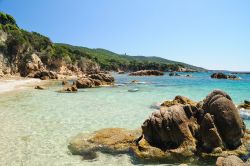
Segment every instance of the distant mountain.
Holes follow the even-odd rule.
[[[197,71],[206,71],[206,69],[199,67],[180,62],[169,60],[159,57],[154,56],[150,57],[142,56],[133,56],[122,54],[118,54],[108,50],[97,48],[98,49],[93,49],[85,47],[78,46],[74,46],[67,44],[59,43],[55,43],[57,46],[72,50],[73,51],[78,51],[84,54],[89,56],[87,57],[95,61],[99,64],[100,64],[102,68],[109,70],[115,70],[119,68],[119,69],[124,70],[130,70],[135,71],[133,70],[150,69],[154,69],[166,71],[179,71],[182,69],[192,70]]]

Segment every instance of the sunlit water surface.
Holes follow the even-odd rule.
[[[115,75],[116,83],[125,85],[114,87],[109,87],[81,90],[77,93],[56,93],[61,87],[61,82],[54,82],[48,90],[41,91],[32,89],[23,91],[6,93],[0,95],[0,118],[1,122],[0,133],[0,165],[22,166],[48,166],[65,165],[69,166],[84,165],[128,165],[139,164],[125,154],[113,156],[99,153],[98,158],[92,161],[82,160],[81,157],[71,155],[67,147],[70,138],[82,132],[88,133],[102,128],[113,127],[119,127],[131,129],[137,129],[154,109],[151,106],[167,99],[172,99],[177,95],[183,95],[197,101],[202,100],[208,93],[214,89],[221,89],[230,94],[236,104],[242,103],[245,99],[250,99],[250,75],[239,75],[243,79],[238,81],[226,80],[213,80],[209,78],[210,73],[193,73],[193,78],[179,77],[169,77],[167,73],[164,77],[132,77],[125,75]],[[147,84],[125,84],[133,80],[138,80]],[[129,89],[136,89],[140,90],[137,92],[128,92]],[[248,128],[250,128],[250,121],[245,121]]]

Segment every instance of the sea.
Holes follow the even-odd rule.
[[[160,103],[166,100],[172,100],[175,96],[180,95],[185,96],[195,101],[202,101],[213,89],[219,89],[228,93],[232,98],[234,103],[238,105],[246,100],[250,100],[250,75],[244,74],[239,74],[240,80],[219,80],[210,78],[211,72],[205,72],[203,73],[179,73],[184,76],[176,77],[171,77],[166,72],[164,76],[148,76],[144,77],[130,76],[126,74],[120,75],[113,73],[116,81],[116,85],[111,87],[106,87],[87,89],[82,89],[75,93],[58,93],[62,86],[60,81],[52,81],[47,90],[36,90],[32,88],[0,94],[0,165],[7,166],[78,166],[101,165],[178,165],[182,162],[166,163],[140,163],[133,157],[127,154],[110,154],[98,153],[98,157],[93,160],[84,160],[79,156],[75,156],[71,154],[67,147],[70,140],[79,133],[90,133],[103,128],[112,128],[116,127],[130,129],[135,129],[140,128],[145,119],[147,119]],[[189,165],[212,165],[208,162],[186,163]],[[250,129],[250,120],[244,120],[247,128]],[[135,79],[140,83],[134,84],[130,83]],[[185,77],[186,74],[192,75],[192,77]]]

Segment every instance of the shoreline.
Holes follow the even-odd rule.
[[[1,94],[13,91],[19,90],[23,90],[27,88],[32,88],[29,86],[38,85],[36,84],[41,84],[42,81],[40,79],[30,78],[26,78],[15,76],[10,76],[12,77],[8,77],[0,78],[0,94]]]

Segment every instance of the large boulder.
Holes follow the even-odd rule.
[[[132,76],[163,76],[164,74],[164,72],[156,70],[142,70],[134,72],[133,72],[128,75]]]
[[[83,77],[77,80],[76,83],[77,88],[90,88],[97,87],[105,85],[112,85],[114,82],[114,77],[109,74],[101,73],[97,74],[93,74],[86,77]]]
[[[39,78],[42,80],[54,79],[58,79],[58,76],[56,72],[44,70],[43,71],[39,71],[30,76],[30,77]]]
[[[229,75],[222,73],[213,73],[211,76],[211,78],[216,79],[227,79],[238,80],[239,78],[235,75],[231,75],[233,74]]]
[[[247,166],[240,158],[234,155],[231,155],[227,157],[218,157],[216,162],[216,166]]]
[[[175,105],[175,106],[168,107],[157,111],[153,112],[151,116],[143,123],[142,128],[144,139],[152,145],[164,150],[178,149],[182,148],[190,151],[195,151],[196,147],[195,142],[195,134],[198,128],[198,126],[195,121],[191,120],[192,109],[188,106]]]
[[[196,161],[197,157],[208,159],[215,159],[218,157],[225,157],[233,155],[238,156],[242,156],[248,154],[247,148],[249,144],[250,136],[248,130],[245,130],[243,122],[240,118],[230,96],[224,92],[217,90],[215,90],[206,97],[203,101],[195,105],[188,104],[187,100],[181,100],[174,105],[166,107],[162,107],[158,110],[154,111],[150,117],[143,122],[142,130],[132,131],[121,129],[104,129],[87,136],[86,135],[77,137],[70,142],[69,148],[73,154],[85,156],[83,158],[95,158],[97,151],[114,154],[126,153],[134,157],[136,157],[137,161],[156,162],[168,162]],[[219,158],[218,164],[222,163],[231,164],[231,157],[229,157],[230,161],[226,158]],[[182,97],[177,97],[176,99],[182,98]]]
[[[99,80],[104,83],[109,84],[110,84],[114,82],[114,77],[109,74],[101,73],[97,74],[95,74],[89,75],[90,78],[95,80]]]
[[[94,87],[94,84],[91,79],[87,78],[80,78],[82,79],[78,79],[76,82],[77,89],[78,88],[90,88]]]
[[[205,100],[204,99],[203,110],[205,111],[205,115],[207,113],[213,116],[213,120],[216,127],[226,149],[234,149],[241,145],[241,139],[244,135],[245,127],[237,109],[232,101],[230,96],[224,92],[223,92],[219,90],[215,90],[207,96]]]

